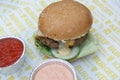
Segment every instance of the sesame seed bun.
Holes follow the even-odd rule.
[[[86,7],[82,4],[78,2],[71,0],[64,0],[62,1],[56,2],[49,5],[43,10],[39,18],[39,26],[38,24],[39,29],[43,35],[52,39],[57,40],[66,40],[79,38],[86,34],[86,32],[87,34],[90,28],[91,28],[92,22],[92,17],[91,13],[87,7]]]

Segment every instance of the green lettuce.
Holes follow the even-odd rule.
[[[88,36],[87,40],[83,43],[80,45],[80,52],[78,56],[76,57],[79,58],[89,55],[93,53],[97,50],[98,46],[98,42],[97,41],[90,32],[88,35]]]
[[[46,54],[48,56],[53,56],[51,50],[52,49],[48,47],[43,45],[44,44],[39,43],[41,42],[37,40],[35,40],[35,44],[40,50],[40,52]]]

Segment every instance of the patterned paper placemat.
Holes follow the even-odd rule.
[[[94,19],[94,23],[92,27],[91,31],[96,38],[99,42],[99,48],[95,53],[86,57],[82,58],[77,61],[72,63],[74,66],[76,70],[78,76],[78,80],[120,80],[120,0],[88,0],[76,0],[79,1],[88,7],[91,11],[93,15]],[[0,80],[29,80],[29,77],[33,69],[41,62],[46,59],[48,58],[40,53],[36,48],[34,44],[34,39],[33,34],[37,29],[38,18],[41,11],[49,4],[59,0],[25,0],[0,0],[0,37],[8,35],[12,35],[20,37],[25,41],[26,47],[25,57],[26,57],[24,66],[16,73],[15,74],[7,75],[0,74]]]

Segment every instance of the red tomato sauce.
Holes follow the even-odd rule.
[[[4,39],[0,39],[0,67],[5,67],[11,65],[17,61],[21,56],[23,52],[23,47],[24,49],[23,43],[19,40],[15,38],[2,38]]]

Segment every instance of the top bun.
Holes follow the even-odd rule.
[[[51,4],[43,10],[39,18],[39,26],[38,24],[39,29],[42,33],[45,36],[55,40],[66,40],[79,38],[86,34],[89,30],[91,28],[92,22],[92,17],[91,13],[87,7],[86,7],[82,4],[78,2],[71,0],[65,0],[57,2]]]

